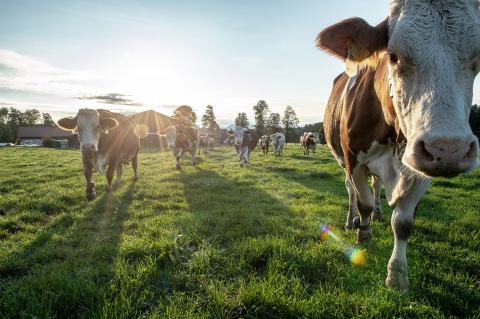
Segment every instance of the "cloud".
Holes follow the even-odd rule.
[[[26,56],[10,50],[0,49],[0,88],[22,91],[38,92],[63,96],[68,96],[77,95],[81,92],[89,91],[87,83],[92,80],[92,76],[84,72],[80,72],[58,68],[38,59]]]
[[[136,106],[143,106],[143,104],[138,102],[136,102],[128,98],[126,98],[130,96],[118,93],[108,93],[110,94],[102,95],[90,96],[80,97],[77,99],[86,100],[92,100],[100,103],[117,105]]]

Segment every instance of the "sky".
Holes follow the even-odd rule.
[[[323,28],[344,18],[360,16],[372,24],[382,21],[388,13],[388,0],[353,0],[331,1],[309,0],[245,0],[241,1],[219,0],[129,0],[67,1],[1,0],[0,23],[0,106],[12,106],[22,109],[35,107],[42,112],[50,112],[55,119],[76,113],[79,108],[102,108],[128,113],[135,113],[150,109],[169,115],[181,104],[191,105],[200,119],[208,104],[213,106],[218,122],[223,126],[231,124],[238,112],[246,112],[249,119],[253,123],[253,107],[261,98],[267,102],[272,112],[282,113],[287,105],[293,106],[302,124],[321,121],[334,78],[344,69],[343,63],[315,48],[315,37]],[[480,94],[476,93],[474,102],[478,102]],[[477,79],[475,91],[480,91]]]

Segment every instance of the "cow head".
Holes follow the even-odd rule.
[[[102,133],[108,134],[108,130],[112,129],[118,125],[118,122],[112,118],[101,118],[99,113],[93,109],[80,109],[75,118],[63,118],[58,121],[58,125],[61,129],[74,132],[78,134],[78,136],[82,153],[87,154],[97,153],[98,149],[99,138]]]
[[[474,169],[478,164],[478,140],[473,134],[468,122],[472,101],[474,80],[480,70],[480,14],[478,1],[466,0],[440,0],[436,1],[414,0],[392,0],[390,16],[374,28],[360,18],[354,18],[342,21],[322,31],[317,38],[317,46],[341,58],[346,62],[347,74],[353,77],[358,70],[358,64],[375,64],[388,58],[388,87],[381,88],[390,92],[399,127],[407,142],[402,160],[405,165],[416,171],[429,176],[453,176]]]
[[[231,130],[228,132],[230,136],[233,136],[235,145],[239,146],[243,144],[245,138],[248,138],[250,135],[250,131],[251,130],[240,127],[237,126],[234,130]]]
[[[161,137],[165,137],[166,139],[168,148],[173,150],[175,148],[177,133],[177,128],[173,126],[169,126],[171,127],[168,127],[164,130],[159,131],[158,133]]]
[[[270,137],[271,142],[273,145],[277,145],[278,143],[278,141],[281,137],[282,136],[278,133],[274,133],[276,134],[271,134]]]

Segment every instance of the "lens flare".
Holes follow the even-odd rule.
[[[349,251],[347,251],[347,255],[349,259],[352,264],[358,266],[365,265],[366,263],[366,250],[364,249],[360,249],[354,248]]]
[[[326,225],[321,225],[321,232],[320,237],[322,241],[328,241],[334,244],[336,248],[344,252],[349,261],[354,265],[357,266],[365,265],[367,261],[366,254],[366,250],[352,247],[347,245],[341,238],[340,236],[334,233],[334,231]]]

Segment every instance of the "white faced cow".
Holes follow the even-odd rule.
[[[271,144],[273,145],[274,149],[274,154],[277,156],[281,156],[282,154],[283,148],[286,142],[284,134],[280,133],[276,133],[271,135],[270,136]]]
[[[473,134],[468,122],[472,101],[473,83],[480,69],[480,20],[479,1],[469,0],[393,0],[390,15],[386,20],[374,27],[358,17],[344,20],[323,30],[317,38],[317,46],[346,62],[346,71],[335,79],[333,87],[324,118],[326,140],[333,154],[346,172],[346,183],[350,198],[350,206],[356,205],[360,214],[357,243],[369,243],[372,235],[370,223],[372,210],[375,204],[371,189],[368,184],[369,175],[378,176],[384,184],[388,204],[395,207],[391,220],[394,236],[394,249],[388,265],[387,285],[406,292],[409,286],[406,254],[407,240],[411,233],[416,207],[435,176],[452,177],[472,170],[478,166],[478,140]]]
[[[263,153],[263,155],[267,155],[269,150],[270,142],[269,137],[268,135],[264,135],[259,139],[259,143]]]
[[[303,149],[304,153],[304,155],[309,155],[310,150],[311,150],[313,155],[315,155],[316,147],[317,143],[315,139],[314,133],[310,132],[305,132],[301,135],[300,139],[300,143]]]
[[[234,130],[230,130],[229,133],[234,138],[234,142],[237,153],[240,159],[240,165],[242,168],[245,164],[249,162],[250,157],[251,153],[255,148],[257,144],[257,140],[256,133],[251,131],[251,130],[240,127],[237,126]]]
[[[109,112],[105,110],[81,109],[74,118],[63,118],[58,121],[58,125],[61,129],[74,132],[78,134],[82,156],[83,166],[87,185],[86,189],[87,199],[91,200],[96,197],[94,186],[92,179],[92,168],[101,173],[106,173],[107,181],[107,191],[112,191],[112,181],[115,170],[117,171],[117,182],[121,180],[124,165],[131,163],[134,171],[134,180],[138,179],[137,167],[138,163],[139,139],[147,136],[148,130],[136,125],[130,118],[118,113]]]
[[[199,145],[199,128],[187,126],[179,125],[177,126],[171,126],[160,132],[159,133],[161,137],[166,137],[168,148],[171,149],[176,159],[176,168],[181,169],[180,161],[182,154],[187,152],[191,154],[192,158],[191,162],[193,166],[196,165],[196,155],[197,149]]]

